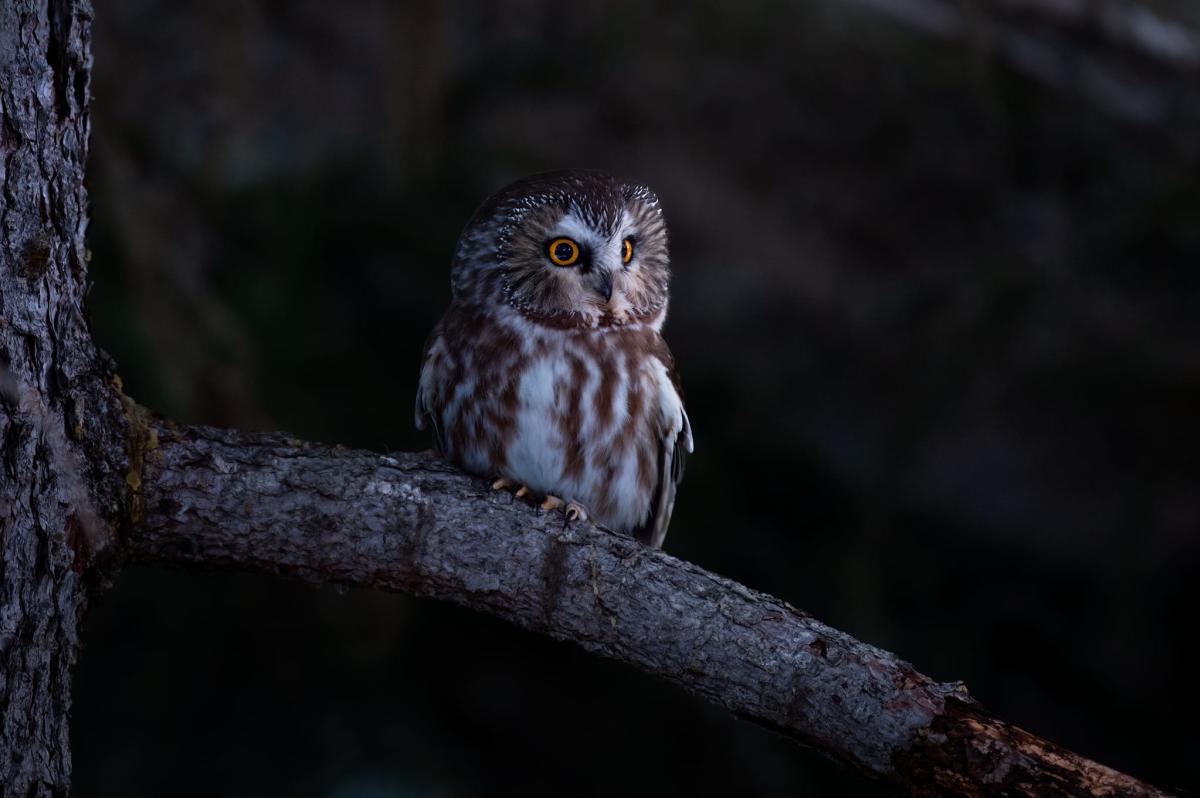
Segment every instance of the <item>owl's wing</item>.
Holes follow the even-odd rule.
[[[423,391],[418,389],[415,405],[415,424],[418,430],[424,430],[427,422],[432,428],[433,441],[435,450],[440,454],[445,452],[440,426],[436,417],[426,405]]]
[[[417,393],[415,399],[415,425],[418,430],[424,430],[427,422],[432,429],[434,447],[437,452],[444,455],[446,451],[443,437],[437,414],[432,411],[429,405],[431,399],[434,379],[432,360],[429,356],[430,350],[439,339],[439,328],[435,328],[424,346],[422,357],[422,366]]]
[[[667,532],[673,510],[677,488],[683,476],[686,457],[693,449],[693,440],[691,426],[679,392],[678,380],[671,363],[667,363],[671,380],[670,389],[678,409],[678,415],[664,424],[664,432],[658,442],[657,483],[652,494],[650,514],[644,523],[634,530],[635,537],[653,548],[661,548]]]

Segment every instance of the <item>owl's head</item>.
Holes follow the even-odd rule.
[[[536,323],[563,328],[602,328],[637,323],[660,326],[665,315],[670,280],[666,227],[657,196],[644,185],[617,180],[602,172],[570,170],[532,176],[511,184],[491,197],[477,210],[460,237],[451,274],[455,301],[481,308],[505,307]]]

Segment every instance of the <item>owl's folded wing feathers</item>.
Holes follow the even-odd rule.
[[[673,510],[677,488],[683,477],[686,455],[693,451],[693,437],[689,419],[683,406],[677,373],[669,353],[665,352],[659,356],[664,362],[669,383],[663,386],[662,390],[671,394],[664,403],[664,407],[675,411],[666,414],[663,433],[658,442],[657,484],[652,495],[650,513],[645,522],[634,530],[635,537],[651,547],[660,548],[666,536]]]
[[[438,417],[430,407],[431,394],[433,381],[432,370],[433,366],[430,356],[430,349],[440,340],[440,323],[434,330],[426,342],[422,357],[422,368],[418,388],[415,399],[415,410],[414,415],[415,425],[418,430],[424,430],[427,422],[432,428],[434,448],[440,454],[444,455],[446,451]]]

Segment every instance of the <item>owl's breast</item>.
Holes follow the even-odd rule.
[[[630,530],[645,519],[658,478],[657,457],[666,430],[679,427],[683,409],[663,363],[654,353],[665,346],[653,329],[537,333],[500,326],[496,330],[452,331],[431,345],[422,384],[429,383],[430,408],[440,420],[446,456],[467,469],[486,476],[498,475],[523,483],[536,492],[583,504],[594,519],[614,529]]]
[[[645,517],[656,482],[656,458],[663,425],[662,367],[639,346],[637,338],[609,332],[564,336],[531,358],[518,383],[514,433],[505,452],[505,475],[523,482],[535,490],[582,503],[596,520],[616,529],[631,529]],[[674,396],[674,388],[668,384],[664,387]]]

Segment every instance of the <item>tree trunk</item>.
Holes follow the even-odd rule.
[[[87,281],[85,164],[87,155],[91,8],[87,2],[26,2],[0,2],[0,395],[0,752],[0,779],[5,795],[37,796],[65,794],[70,774],[68,727],[72,668],[77,654],[79,625],[86,603],[86,583],[102,571],[95,567],[111,542],[121,494],[115,476],[124,472],[122,409],[118,395],[108,384],[104,362],[92,343],[82,311]]]

